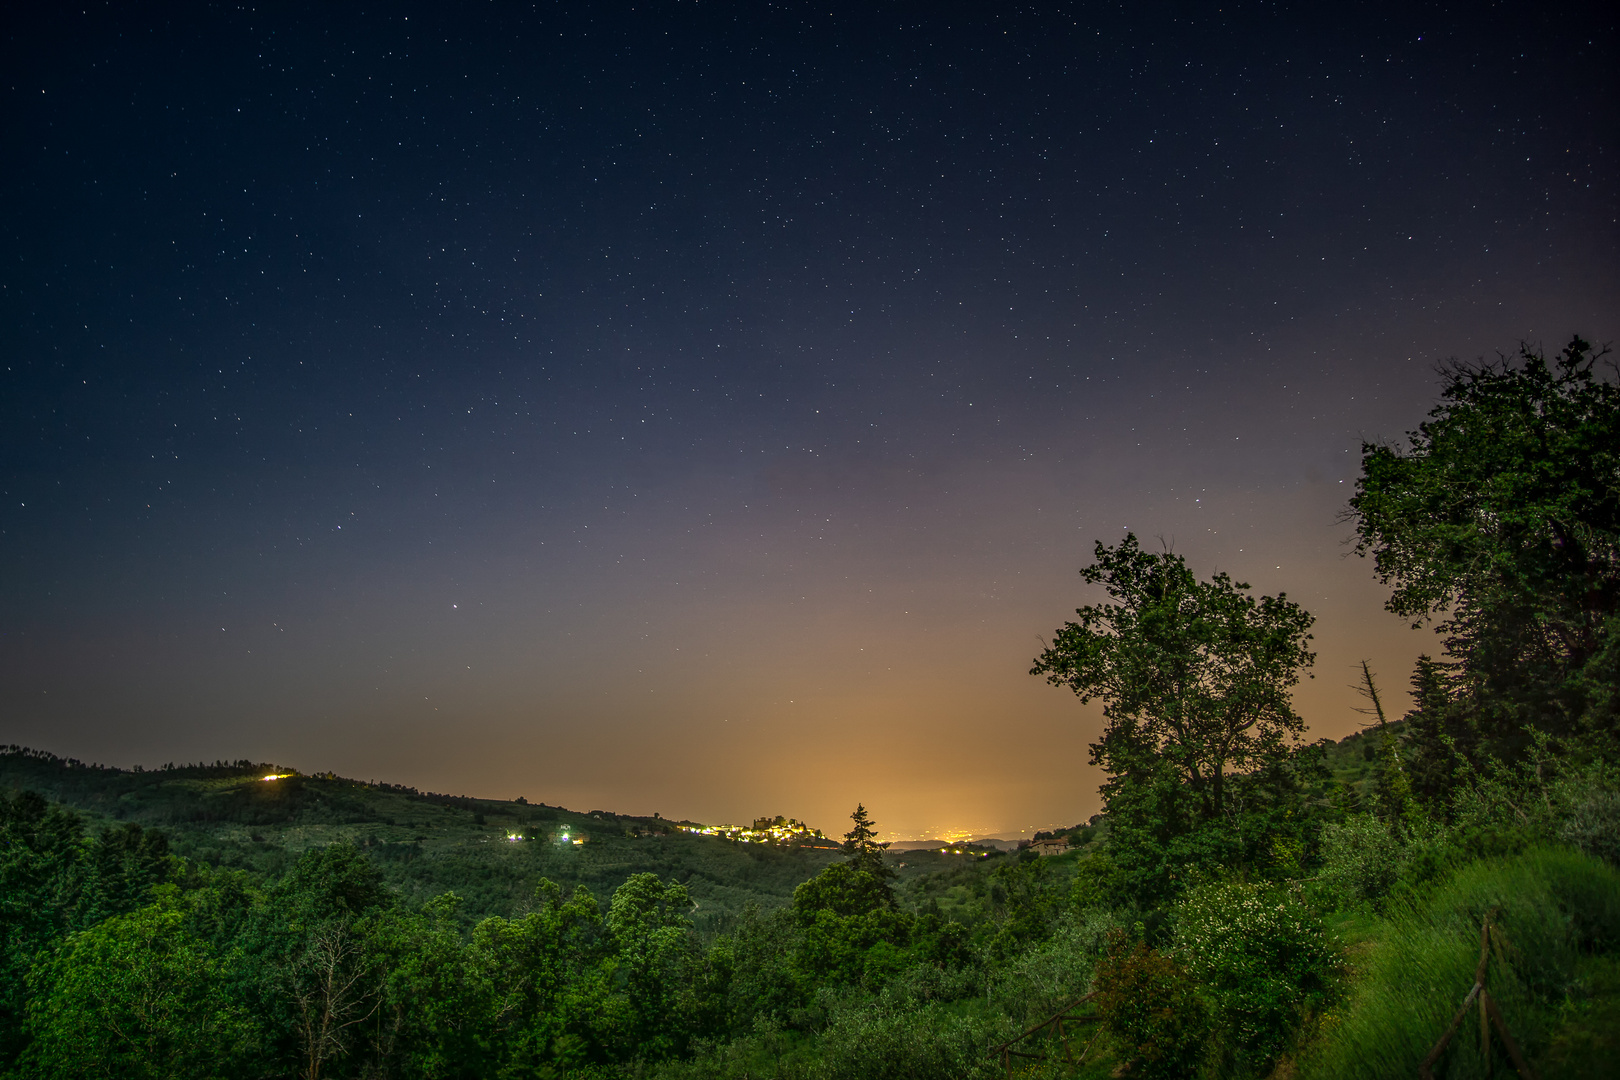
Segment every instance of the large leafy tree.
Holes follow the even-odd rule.
[[[1167,783],[1187,791],[1189,825],[1216,819],[1228,809],[1231,773],[1259,770],[1287,756],[1305,727],[1291,705],[1291,688],[1315,657],[1308,647],[1313,616],[1283,595],[1252,597],[1247,586],[1222,573],[1200,582],[1178,554],[1145,552],[1133,534],[1115,547],[1096,544],[1094,564],[1080,571],[1085,582],[1104,585],[1112,603],[1077,608],[1078,621],[1065,623],[1030,671],[1054,685],[1067,686],[1085,701],[1100,697],[1108,723],[1099,741],[1091,745],[1092,760],[1109,774],[1103,792],[1111,804],[1138,798]]]
[[[1480,731],[1500,752],[1519,742],[1527,725],[1561,734],[1614,733],[1620,652],[1614,631],[1620,596],[1620,388],[1597,376],[1593,346],[1576,337],[1552,360],[1524,345],[1515,361],[1449,366],[1440,402],[1403,446],[1364,443],[1361,474],[1347,516],[1357,527],[1357,554],[1373,556],[1378,578],[1393,589],[1387,608],[1419,625],[1437,617],[1459,690]]]
[[[171,878],[179,865],[168,853],[164,835],[132,824],[102,831],[94,841],[85,839],[83,825],[77,814],[28,790],[9,798],[0,792],[0,1069],[22,1048],[24,1035],[21,1025],[25,974],[39,954],[70,931],[90,927],[109,916],[131,911],[148,900],[150,888]]]
[[[28,1008],[34,1039],[24,1061],[26,1074],[46,1077],[209,1078],[247,1075],[258,1036],[251,1015],[228,995],[221,960],[207,944],[189,932],[184,901],[172,887],[153,904],[106,920],[68,937],[54,952],[44,954],[29,978],[35,995]]]
[[[697,959],[688,912],[692,900],[685,886],[677,881],[663,882],[653,873],[638,873],[628,878],[614,893],[605,922],[616,948],[616,976],[622,977],[633,1022],[629,1040],[637,1057],[657,1059],[683,1048],[682,1032],[691,1009],[690,988]]]
[[[376,934],[378,920],[395,904],[374,866],[353,846],[336,844],[306,851],[284,877],[274,885],[239,938],[249,979],[243,989],[255,1012],[274,1032],[272,1051],[305,1080],[319,1080],[346,1059],[379,1012],[385,979]]]
[[[1174,891],[1178,865],[1253,862],[1264,857],[1281,834],[1298,828],[1298,810],[1310,761],[1298,751],[1304,724],[1291,705],[1291,688],[1315,657],[1308,647],[1313,616],[1282,595],[1256,597],[1225,573],[1199,581],[1179,554],[1145,552],[1133,534],[1115,547],[1096,544],[1093,564],[1080,572],[1088,583],[1104,585],[1111,602],[1077,609],[1078,621],[1065,623],[1030,672],[1074,691],[1084,701],[1101,698],[1107,723],[1090,756],[1107,774],[1102,790],[1122,869],[1127,871],[1132,891],[1145,895]]]

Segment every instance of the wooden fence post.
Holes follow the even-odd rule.
[[[1437,1042],[1419,1065],[1418,1073],[1420,1080],[1433,1080],[1432,1068],[1458,1030],[1468,1011],[1477,997],[1480,1014],[1480,1046],[1482,1058],[1488,1070],[1490,1058],[1490,1030],[1493,1026],[1516,1071],[1525,1080],[1538,1080],[1536,1073],[1524,1059],[1508,1030],[1498,1007],[1486,990],[1485,985],[1490,954],[1491,922],[1496,912],[1494,908],[1483,919],[1481,929],[1481,951],[1474,983],[1451,1021]]]

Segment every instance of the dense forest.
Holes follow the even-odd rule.
[[[1577,338],[1560,355],[1448,368],[1440,403],[1403,445],[1368,444],[1345,519],[1399,617],[1436,627],[1439,646],[1397,691],[1361,669],[1366,731],[1339,744],[1307,742],[1289,690],[1312,663],[1310,614],[1285,596],[1259,596],[1224,574],[1200,580],[1177,553],[1099,543],[1082,578],[1108,595],[1055,632],[1031,672],[1104,707],[1092,761],[1105,772],[1103,815],[1020,852],[886,853],[863,807],[838,847],[734,843],[684,832],[679,822],[449,797],[242,762],[124,773],[13,748],[0,755],[0,1066],[16,1077],[590,1078],[1317,1077],[1607,1076],[1620,1046],[1620,614],[1620,401],[1592,348]]]

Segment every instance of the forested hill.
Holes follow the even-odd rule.
[[[307,849],[346,841],[364,850],[406,902],[418,903],[449,890],[461,895],[466,919],[510,912],[528,899],[540,877],[547,877],[571,891],[579,883],[605,897],[633,873],[650,872],[686,883],[698,905],[691,915],[699,932],[719,930],[751,900],[769,909],[789,900],[793,888],[839,857],[836,850],[799,845],[743,844],[682,830],[689,822],[424,792],[402,786],[349,779],[326,773],[306,776],[283,766],[242,761],[129,770],[85,763],[15,746],[0,748],[0,791],[32,790],[80,812],[93,832],[118,822],[166,833],[170,850],[197,862],[277,877]],[[908,855],[909,870],[929,860]]]
[[[345,778],[329,773],[306,775],[285,766],[244,760],[129,770],[87,763],[17,746],[0,747],[0,791],[32,790],[81,813],[92,831],[118,823],[164,832],[170,851],[200,863],[278,877],[303,851],[341,841],[362,848],[406,902],[419,903],[449,890],[463,897],[466,919],[509,912],[525,903],[539,878],[546,877],[570,890],[580,884],[605,897],[632,873],[650,872],[686,883],[697,903],[692,920],[701,934],[724,929],[750,900],[769,910],[790,900],[793,889],[839,857],[835,850],[798,845],[744,844],[682,830],[693,822],[418,791],[404,786]],[[1336,744],[1324,741],[1325,761],[1335,778],[1351,790],[1360,787],[1371,770],[1371,741],[1358,733]],[[902,880],[961,865],[961,856],[909,850],[891,860]]]

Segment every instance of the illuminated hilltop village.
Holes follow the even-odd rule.
[[[815,848],[838,848],[838,843],[825,837],[821,830],[812,828],[797,820],[779,815],[772,818],[756,818],[750,827],[730,825],[705,825],[682,823],[679,827],[684,831],[701,835],[718,837],[744,843],[767,843],[790,844]]]

